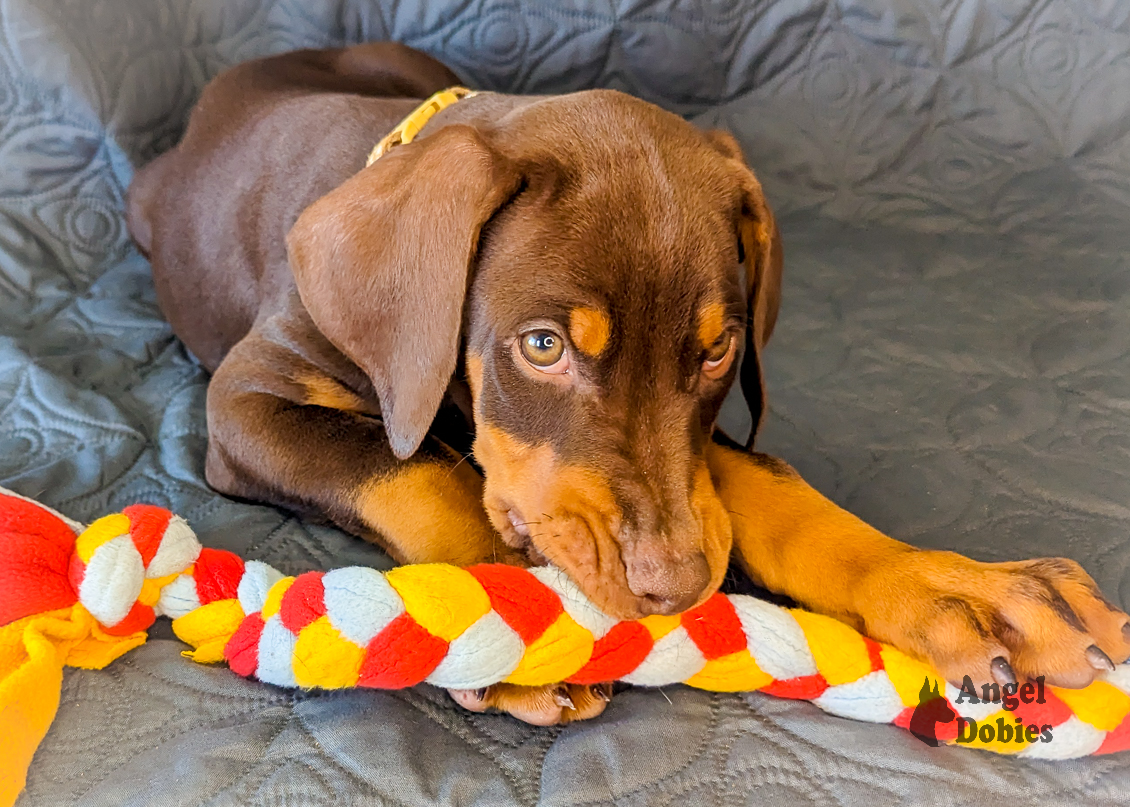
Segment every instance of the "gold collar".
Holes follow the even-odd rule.
[[[378,142],[367,157],[366,168],[371,165],[394,146],[411,142],[434,115],[462,99],[474,96],[476,92],[464,87],[456,86],[437,92],[428,98],[406,117],[387,135]]]

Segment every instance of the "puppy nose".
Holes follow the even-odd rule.
[[[641,610],[649,614],[673,614],[686,610],[694,605],[710,582],[710,570],[704,553],[696,551],[682,555],[637,550],[626,564],[626,570],[629,589],[642,600]]]

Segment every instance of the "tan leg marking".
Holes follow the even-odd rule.
[[[481,562],[509,561],[510,555],[491,526],[482,505],[482,479],[474,469],[465,463],[452,467],[426,463],[414,463],[385,477],[365,483],[357,493],[356,508],[365,523],[387,537],[391,550],[403,556],[395,558],[403,563],[442,562],[463,566]]]
[[[350,412],[371,414],[375,413],[375,408],[358,395],[330,377],[321,375],[313,375],[296,379],[305,391],[305,399],[303,403],[331,409],[336,409]]]

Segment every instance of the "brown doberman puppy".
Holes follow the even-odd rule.
[[[443,64],[401,45],[369,44],[345,49],[291,53],[237,66],[207,86],[179,145],[139,172],[128,197],[130,232],[152,262],[159,301],[175,332],[213,375],[207,398],[207,481],[219,491],[321,517],[386,548],[401,563],[551,562],[567,572],[598,605],[620,617],[679,612],[718,589],[732,553],[754,581],[937,665],[950,680],[1009,681],[1016,674],[1076,687],[1130,655],[1130,625],[1076,562],[1060,559],[988,564],[947,552],[918,550],[886,537],[818,494],[785,463],[731,442],[714,430],[722,400],[737,376],[757,422],[765,405],[758,359],[777,317],[782,255],[776,225],[757,181],[730,135],[703,131],[652,105],[610,90],[538,98],[481,93],[445,107],[412,140],[364,167],[371,148],[429,94],[460,82]],[[608,687],[493,688],[452,694],[469,709],[498,707],[533,723],[556,723],[595,715],[605,707]]]

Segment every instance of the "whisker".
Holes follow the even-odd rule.
[[[450,468],[447,476],[450,477],[459,466],[464,462],[470,459],[473,455],[469,453],[467,454],[463,454],[458,462],[457,462]]]

